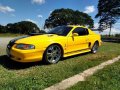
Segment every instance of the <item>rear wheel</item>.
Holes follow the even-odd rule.
[[[91,52],[95,54],[96,53],[97,53],[99,45],[98,42],[95,42],[91,50]]]
[[[53,64],[57,63],[61,58],[62,56],[62,51],[60,47],[60,46],[53,44],[55,45],[50,45],[46,50],[43,57],[43,61],[46,63]]]

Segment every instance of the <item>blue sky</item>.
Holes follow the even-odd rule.
[[[5,25],[9,23],[11,23],[27,20],[27,21],[31,21],[37,24],[40,28],[43,27],[45,19],[47,19],[50,14],[54,9],[65,8],[69,8],[74,10],[78,10],[89,14],[94,20],[95,24],[95,26],[98,26],[97,21],[98,23],[98,19],[96,19],[94,18],[97,13],[97,8],[98,0],[0,0],[0,24]]]
[[[49,15],[51,11],[53,11],[55,9],[64,8],[68,8],[76,10],[83,11],[83,12],[85,11],[87,7],[92,7],[93,10],[94,8],[94,10],[90,12],[88,10],[88,14],[94,19],[95,14],[97,13],[97,6],[98,0],[75,0],[77,1],[73,0],[0,0],[0,7],[5,7],[4,8],[4,10],[0,10],[0,24],[6,25],[4,24],[16,22],[23,20],[29,20],[34,21],[36,22],[38,26],[43,26],[44,24],[45,19],[48,18]],[[8,7],[12,10],[10,10],[7,8]],[[95,18],[95,22],[97,22],[96,20]],[[1,9],[3,8],[0,8]]]

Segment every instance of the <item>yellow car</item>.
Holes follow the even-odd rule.
[[[66,57],[82,53],[89,52],[96,53],[98,49],[98,48],[101,44],[101,39],[100,35],[95,33],[91,30],[87,28],[82,26],[72,25],[68,25],[64,26],[59,26],[49,31],[48,33],[39,35],[38,34],[34,35],[31,35],[25,36],[11,40],[7,46],[7,55],[13,60],[20,62],[33,62],[42,60],[47,63],[53,64],[58,62],[62,57]]]

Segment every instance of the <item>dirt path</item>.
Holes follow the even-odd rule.
[[[2,55],[6,54],[6,47],[8,43],[11,39],[14,39],[11,37],[0,37],[0,55]]]
[[[100,64],[100,65],[93,67],[84,71],[83,72],[73,76],[69,78],[62,81],[61,82],[47,88],[44,90],[64,90],[72,86],[81,81],[85,81],[86,77],[88,77],[92,75],[97,71],[103,69],[105,66],[110,65],[120,60],[120,54],[119,56],[111,60],[109,60]]]

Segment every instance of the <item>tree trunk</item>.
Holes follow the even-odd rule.
[[[110,26],[109,37],[111,36],[111,32],[112,24],[110,24]]]

